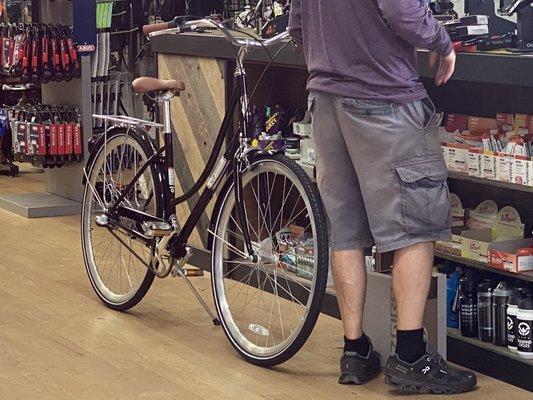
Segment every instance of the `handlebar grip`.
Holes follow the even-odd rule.
[[[173,21],[169,22],[166,22],[148,25],[144,25],[142,29],[143,33],[145,36],[149,36],[151,33],[159,31],[168,29],[174,27],[175,24],[172,24]]]

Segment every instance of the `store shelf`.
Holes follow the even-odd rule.
[[[444,259],[465,265],[474,268],[485,271],[526,281],[533,282],[533,272],[527,273],[515,273],[511,272],[490,267],[490,266],[484,263],[468,259],[437,250],[434,255],[439,258]]]
[[[533,88],[533,74],[528,73],[533,67],[533,55],[529,54],[497,53],[488,53],[480,52],[475,54],[465,53],[458,53],[456,71],[451,80],[458,81],[497,84]],[[232,45],[220,34],[215,32],[206,34],[193,33],[171,34],[162,34],[151,38],[153,52],[209,57],[234,60],[235,54]],[[271,54],[277,54],[274,65],[303,69],[307,68],[302,54],[296,53],[291,45],[280,44],[270,50]],[[422,78],[433,78],[435,72],[428,64],[429,52],[421,50],[418,54],[418,63],[420,67],[420,74]],[[270,58],[263,49],[251,51],[247,56],[247,62],[269,63]]]
[[[479,178],[456,172],[448,172],[449,179],[456,180],[465,181],[483,185],[488,186],[510,190],[519,191],[529,193],[533,193],[533,187],[531,186],[520,185],[516,184],[481,178]]]
[[[450,336],[454,338],[465,342],[485,349],[499,355],[504,356],[530,366],[533,367],[533,360],[528,360],[520,357],[516,354],[509,351],[507,347],[497,346],[491,343],[480,341],[479,339],[470,337],[463,337],[458,329],[448,328],[447,332],[448,336]]]

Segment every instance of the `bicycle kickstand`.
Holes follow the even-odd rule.
[[[192,250],[188,246],[186,256],[177,263],[174,267],[172,271],[173,275],[183,278],[187,285],[198,301],[210,317],[212,321],[215,326],[220,326],[221,324],[219,319],[211,310],[208,305],[194,286],[184,271],[183,268],[186,263],[192,255]]]

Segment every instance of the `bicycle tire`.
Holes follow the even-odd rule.
[[[212,256],[212,289],[217,312],[225,333],[231,344],[244,359],[253,364],[264,367],[271,367],[286,361],[295,355],[308,339],[315,325],[320,312],[327,282],[329,258],[326,218],[318,191],[305,172],[298,164],[283,155],[261,155],[250,160],[250,167],[248,171],[253,170],[258,166],[273,163],[284,169],[298,181],[309,201],[309,205],[314,218],[314,222],[317,235],[317,248],[314,253],[317,260],[316,265],[316,272],[312,297],[308,302],[308,307],[306,317],[297,334],[278,352],[264,356],[255,354],[240,343],[241,339],[235,337],[235,329],[231,327],[232,321],[228,320],[227,306],[222,296],[224,275],[220,275],[220,267],[216,267],[220,251],[219,245],[222,241],[219,235],[221,217],[224,213],[225,207],[230,197],[235,190],[233,177],[230,177],[219,194],[220,199],[213,213],[213,226],[216,235],[212,236],[211,246]]]
[[[144,298],[151,286],[155,276],[153,272],[145,267],[145,275],[136,291],[121,301],[115,301],[104,294],[101,286],[98,281],[99,277],[94,276],[94,271],[90,263],[91,262],[90,243],[88,243],[88,230],[87,221],[88,204],[91,200],[92,190],[89,184],[95,172],[95,168],[107,144],[111,143],[118,138],[127,136],[132,142],[138,145],[137,149],[143,153],[145,161],[154,153],[154,149],[149,142],[133,129],[119,127],[111,130],[107,134],[107,141],[101,140],[95,144],[88,168],[87,179],[85,186],[82,204],[81,225],[81,233],[82,251],[86,270],[92,287],[98,297],[106,307],[118,311],[125,311],[135,306]],[[165,204],[162,200],[163,187],[161,181],[155,178],[159,175],[156,165],[152,164],[147,170],[151,174],[154,193],[155,211],[156,217],[162,218],[164,213]]]

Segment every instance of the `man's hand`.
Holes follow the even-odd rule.
[[[431,68],[438,64],[438,69],[435,76],[435,83],[438,87],[448,82],[455,70],[456,54],[454,50],[447,56],[442,56],[435,52],[430,52],[429,63]]]

